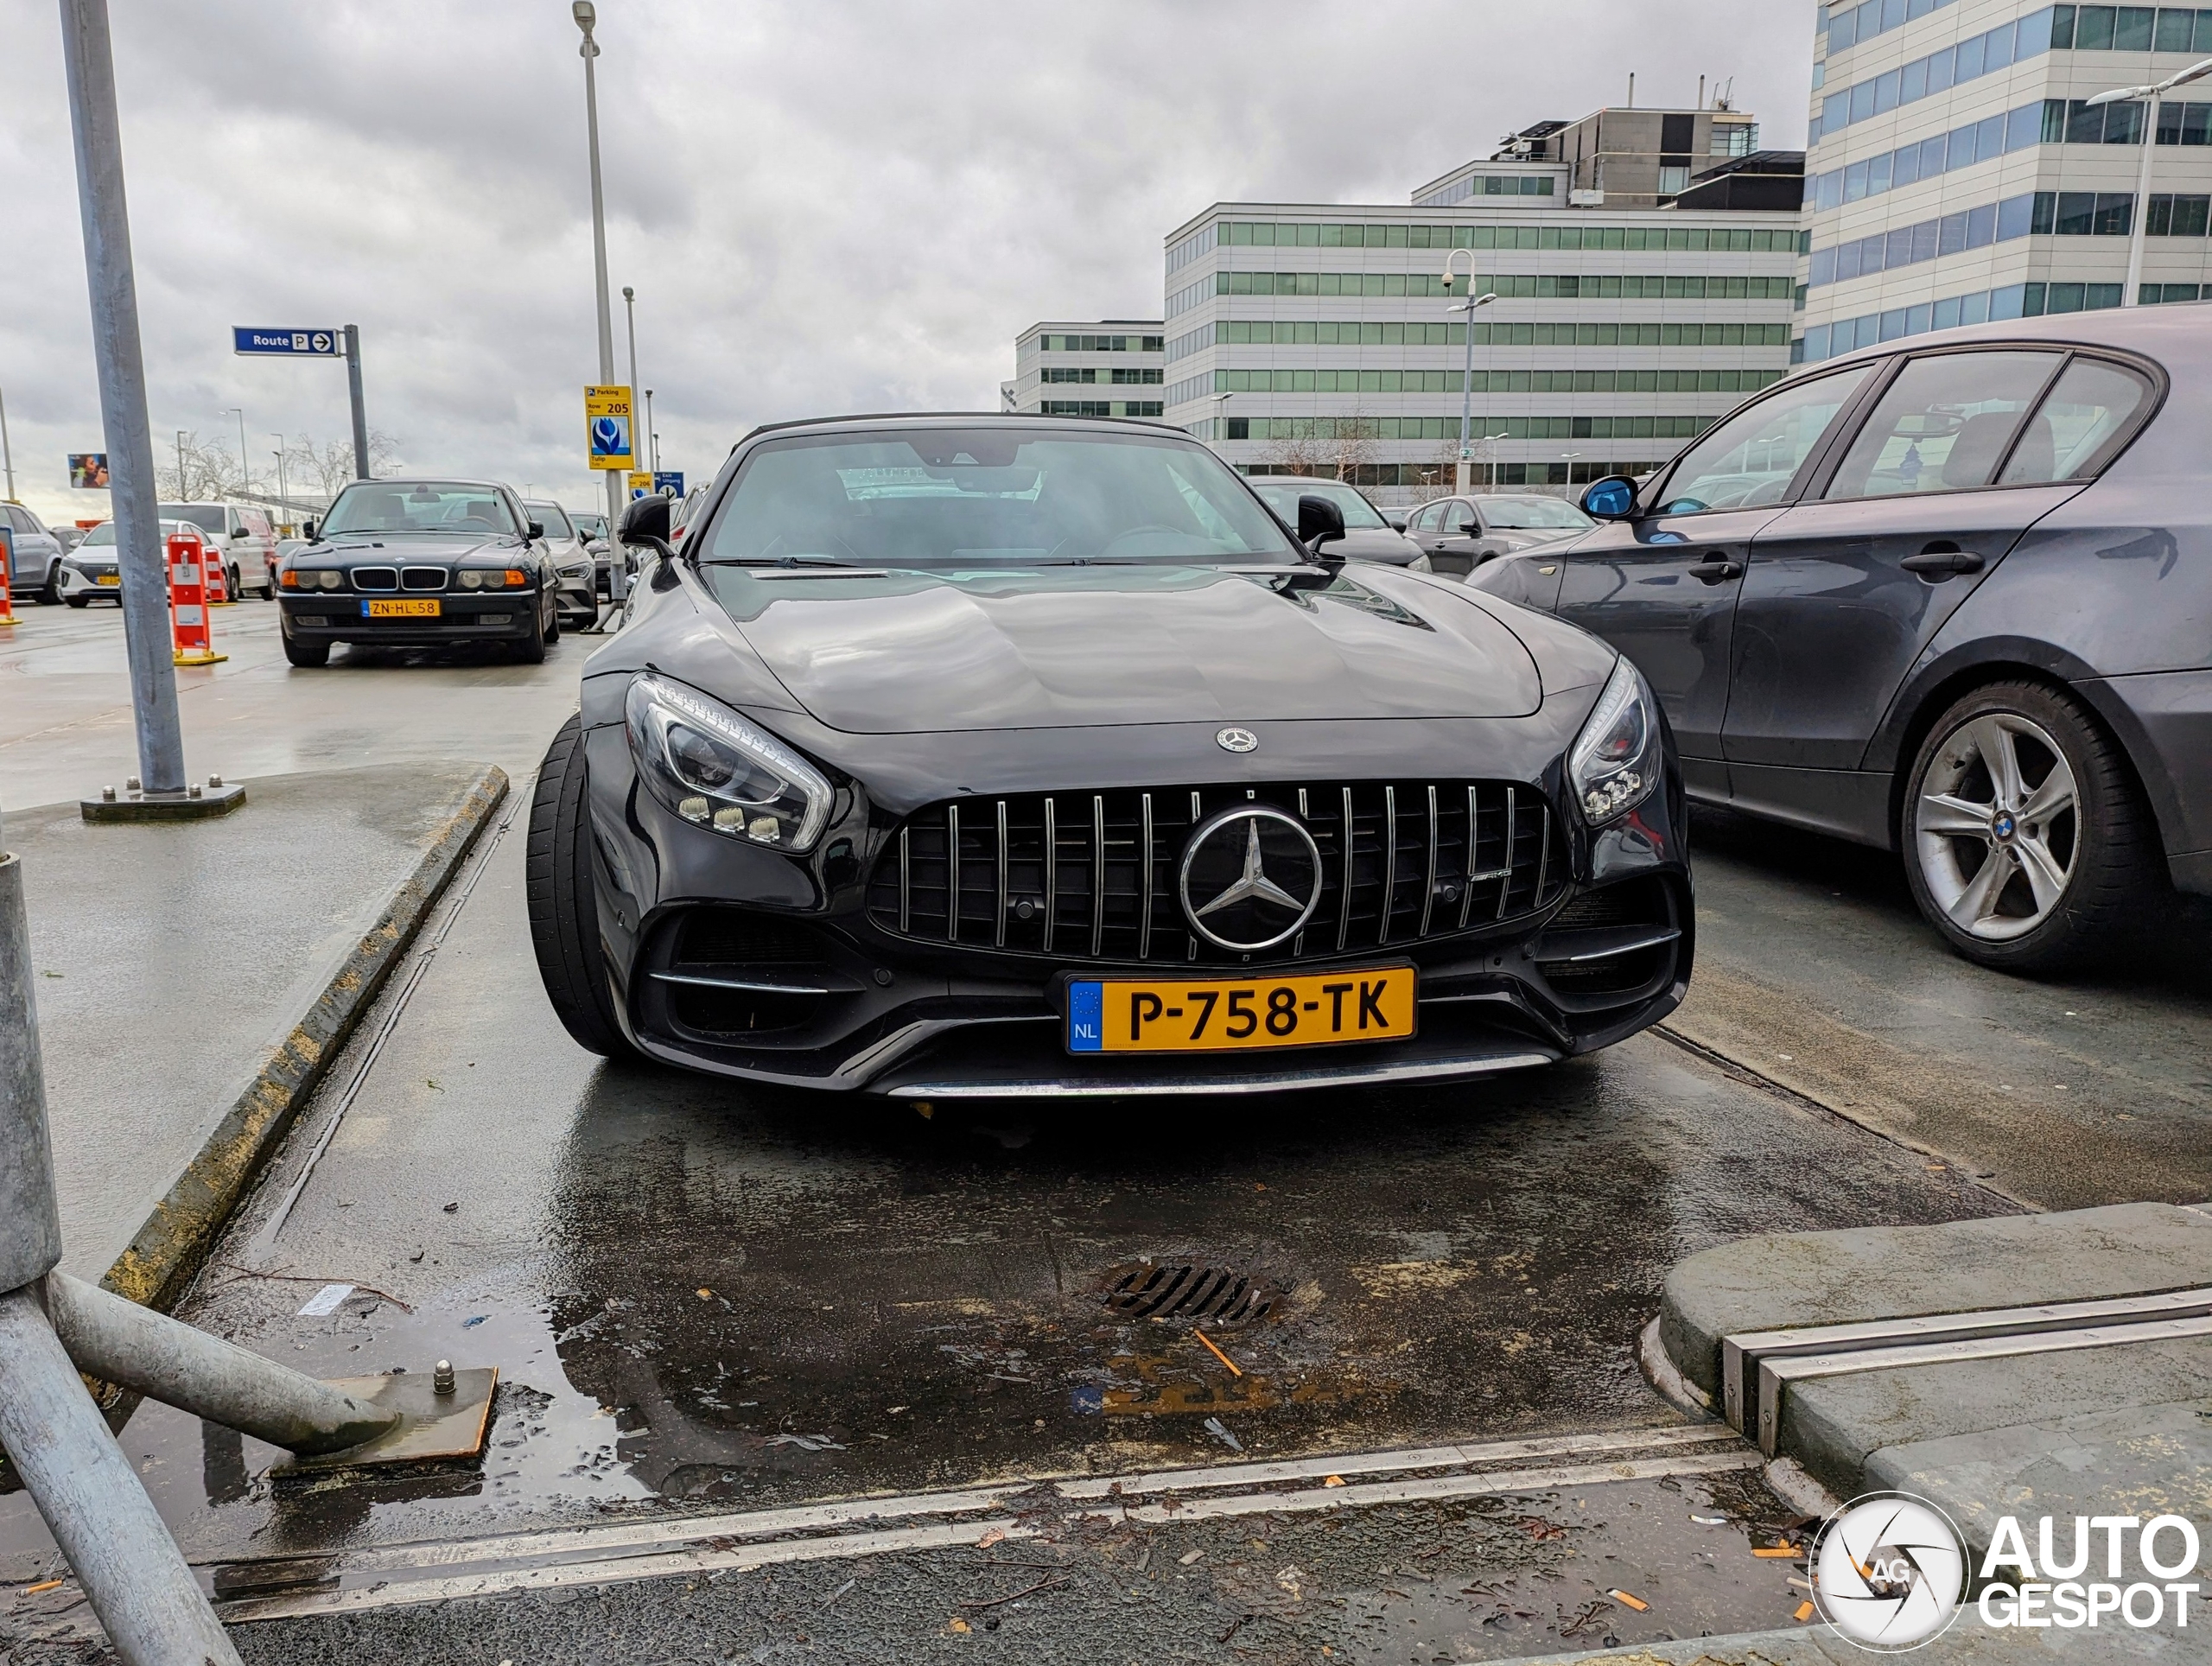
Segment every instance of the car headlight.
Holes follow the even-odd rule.
[[[808,850],[820,836],[831,807],[832,789],[819,772],[796,752],[727,707],[683,685],[646,673],[632,681],[626,703],[626,720],[632,752],[657,796],[682,818],[732,836],[796,853]]]
[[[1651,693],[1641,675],[1625,657],[1621,657],[1567,756],[1567,778],[1586,821],[1597,827],[1621,817],[1643,801],[1658,783],[1661,764],[1659,728]]]

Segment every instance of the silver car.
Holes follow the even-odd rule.
[[[109,519],[92,528],[75,549],[61,558],[55,583],[55,596],[71,607],[84,608],[95,600],[122,601],[114,522]],[[209,542],[197,522],[166,518],[158,522],[164,547],[169,538],[181,535]]]
[[[556,600],[563,628],[588,628],[596,624],[598,616],[594,560],[584,539],[563,508],[554,501],[524,501],[524,512],[539,525],[556,571]]]
[[[0,518],[10,531],[8,582],[11,596],[17,598],[33,597],[48,604],[57,598],[63,545],[32,511],[11,500],[0,505]]]
[[[1572,503],[1541,493],[1479,494],[1444,499],[1420,507],[1409,518],[1406,534],[1426,552],[1435,572],[1460,576],[1499,556],[1586,532],[1598,523]]]

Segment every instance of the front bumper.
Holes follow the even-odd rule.
[[[105,598],[120,602],[122,591],[119,582],[101,583],[94,577],[64,563],[58,588],[62,598]]]
[[[299,595],[279,592],[283,630],[296,640],[415,645],[482,639],[510,640],[531,638],[536,612],[542,605],[535,588],[494,593],[451,592],[434,596],[406,596],[399,600],[436,600],[442,607],[438,617],[377,618],[365,613],[371,598],[345,591]]]
[[[1366,1084],[1442,1084],[1538,1065],[1614,1044],[1666,1015],[1684,996],[1694,958],[1694,918],[1675,782],[1618,828],[1574,841],[1570,872],[1539,909],[1493,927],[1249,969],[1251,979],[1412,962],[1419,970],[1418,1034],[1400,1041],[1231,1053],[1073,1055],[1065,1049],[1060,973],[1247,977],[1233,966],[1147,967],[923,941],[880,928],[867,907],[866,879],[892,836],[849,791],[815,859],[804,863],[680,823],[636,782],[620,725],[587,736],[600,938],[608,956],[618,1018],[639,1051],[668,1063],[727,1077],[910,1099],[1274,1092]]]

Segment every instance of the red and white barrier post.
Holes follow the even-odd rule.
[[[13,529],[0,526],[0,626],[12,626],[18,622],[12,610],[10,575],[13,563]]]
[[[225,660],[228,657],[213,652],[205,571],[210,553],[203,542],[180,532],[167,539],[167,557],[169,578],[174,648],[173,663],[178,666],[209,664]]]

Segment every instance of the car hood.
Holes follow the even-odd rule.
[[[526,548],[510,535],[463,533],[448,536],[404,536],[382,539],[369,536],[317,544],[296,553],[304,556],[382,564],[434,564],[455,563],[479,553],[519,556]]]
[[[801,707],[829,728],[855,734],[913,734],[975,729],[1267,720],[1519,716],[1535,711],[1544,695],[1535,660],[1515,633],[1461,590],[1380,565],[1352,566],[1320,583],[1197,567],[1060,568],[1015,572],[821,571],[706,566],[700,575],[749,646]]]

